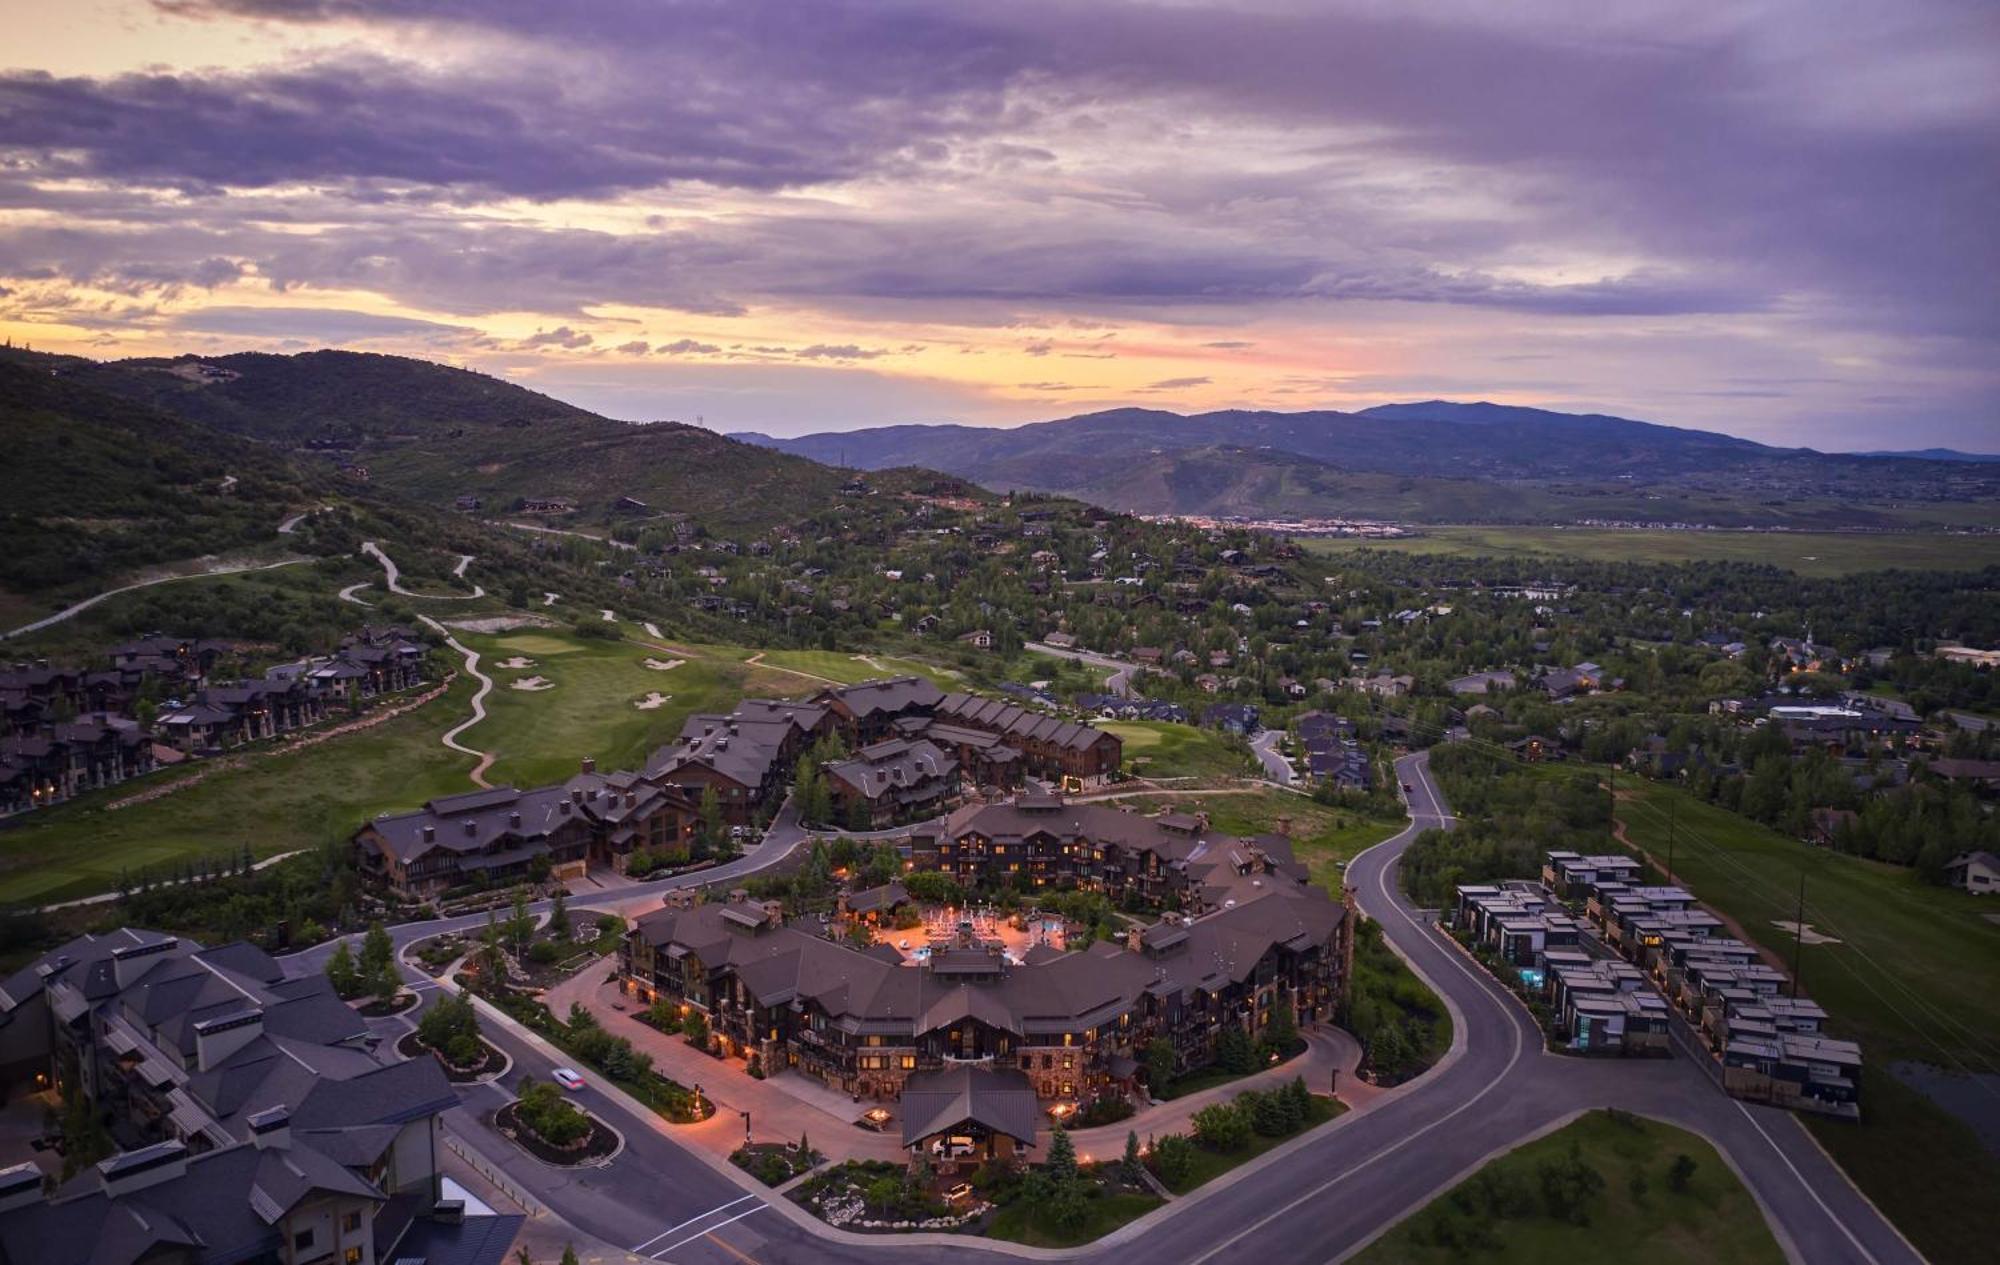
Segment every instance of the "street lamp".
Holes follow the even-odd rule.
[[[751,1142],[751,1112],[748,1110],[741,1110],[740,1114],[742,1118],[744,1126],[744,1134],[745,1146],[748,1147]]]

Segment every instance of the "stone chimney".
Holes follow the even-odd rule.
[[[436,831],[435,826],[427,824],[421,827],[422,840],[427,843],[436,841]]]
[[[596,763],[594,757],[590,756],[584,756],[581,762],[581,771],[585,774],[594,774],[596,770]]]

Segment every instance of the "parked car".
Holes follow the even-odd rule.
[[[576,1070],[566,1067],[557,1067],[551,1073],[553,1079],[564,1088],[571,1091],[582,1090],[585,1086],[585,1081]]]
[[[1414,793],[1414,788],[1412,784],[1406,782],[1402,784],[1402,790],[1406,793]]]

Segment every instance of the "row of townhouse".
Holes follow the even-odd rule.
[[[1669,1008],[1686,1020],[1720,1063],[1722,1084],[1733,1095],[1783,1106],[1851,1117],[1858,1116],[1861,1054],[1858,1044],[1825,1035],[1825,1012],[1817,1003],[1799,997],[1784,972],[1765,962],[1755,948],[1727,934],[1725,924],[1678,886],[1649,886],[1637,882],[1638,865],[1629,858],[1595,857],[1559,851],[1547,854],[1544,871],[1571,901],[1582,900],[1586,919],[1597,927],[1602,942],[1643,973]]]
[[[1515,974],[1523,991],[1548,1004],[1553,1034],[1567,1049],[1586,1054],[1654,1055],[1666,1053],[1669,1036],[1669,1013],[1665,1002],[1648,988],[1643,971],[1621,960],[1600,958],[1586,950],[1583,923],[1569,913],[1546,888],[1531,882],[1515,881],[1498,884],[1461,885],[1457,890],[1451,925],[1477,947],[1493,953]]]
[[[420,686],[425,680],[426,646],[401,629],[351,639],[334,654],[270,668],[264,677],[213,684],[197,689],[190,697],[162,710],[153,721],[158,741],[188,755],[214,753],[320,724],[339,709],[351,709],[376,698]]]
[[[52,1192],[33,1163],[0,1171],[0,1259],[49,1265],[156,1262],[191,1265],[258,1260],[368,1265],[418,1255],[440,1209],[440,1118],[457,1100],[435,1059],[381,1063],[372,1052],[377,1039],[357,1012],[334,995],[324,976],[288,977],[278,962],[246,942],[213,947],[145,930],[81,936],[0,981],[0,1082],[84,1096],[122,1150]],[[505,1242],[476,1261],[493,1265]]]
[[[1152,1040],[1165,1039],[1184,1069],[1210,1062],[1221,1034],[1234,1027],[1254,1037],[1267,1029],[1280,1007],[1289,1007],[1300,1023],[1332,1018],[1347,984],[1351,925],[1344,905],[1241,848],[1244,869],[1212,880],[1237,892],[1201,916],[1169,915],[1114,942],[1066,952],[1038,944],[1016,957],[974,936],[969,922],[910,961],[888,944],[855,949],[814,924],[784,921],[781,908],[734,895],[726,902],[696,904],[681,894],[631,928],[621,949],[620,988],[648,1003],[662,999],[704,1013],[724,1055],[758,1058],[764,1068],[793,1068],[855,1098],[902,1099],[909,1118],[911,1095],[929,1093],[935,1079],[972,1068],[993,1079],[988,1083],[1066,1111],[1084,1101],[1135,1091],[1141,1054]]]
[[[7,716],[0,737],[0,816],[52,805],[152,772],[161,762],[218,751],[291,732],[323,721],[337,705],[354,706],[423,683],[426,649],[406,629],[371,629],[348,639],[334,655],[270,669],[263,679],[215,682],[208,677],[218,659],[238,649],[231,643],[156,635],[113,648],[111,669],[98,672],[27,664],[0,674],[0,700]],[[147,725],[133,714],[143,691],[176,691]]]

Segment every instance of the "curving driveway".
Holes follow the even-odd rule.
[[[471,1090],[447,1122],[492,1157],[508,1156],[509,1175],[584,1233],[651,1258],[722,1265],[798,1263],[1000,1262],[1021,1257],[1178,1265],[1259,1265],[1339,1262],[1492,1157],[1557,1127],[1589,1108],[1617,1106],[1695,1130],[1713,1141],[1756,1196],[1792,1261],[1904,1265],[1921,1259],[1859,1194],[1789,1114],[1727,1099],[1689,1060],[1585,1061],[1544,1053],[1539,1031],[1521,1006],[1465,957],[1401,896],[1394,880],[1398,858],[1423,828],[1453,825],[1420,752],[1396,762],[1399,781],[1410,784],[1408,829],[1358,856],[1346,872],[1360,908],[1380,923],[1389,942],[1442,996],[1453,1020],[1454,1044],[1439,1066],[1415,1082],[1382,1092],[1368,1104],[1082,1249],[1054,1250],[928,1235],[876,1239],[832,1231],[706,1154],[679,1145],[673,1131],[602,1088],[588,1089],[589,1107],[623,1132],[628,1146],[617,1160],[585,1175],[557,1174],[521,1160],[483,1121],[496,1104],[489,1090]],[[788,809],[755,856],[715,870],[573,901],[574,908],[638,910],[668,888],[729,878],[782,861],[807,837]],[[489,1022],[489,1035],[516,1060],[509,1084],[524,1074],[545,1077],[554,1063],[541,1044]],[[482,916],[394,928],[399,947],[436,931],[484,925]],[[288,970],[320,970],[331,944],[288,958]],[[695,1129],[740,1130],[744,1122],[720,1115]],[[742,1073],[718,1066],[718,1077]]]

